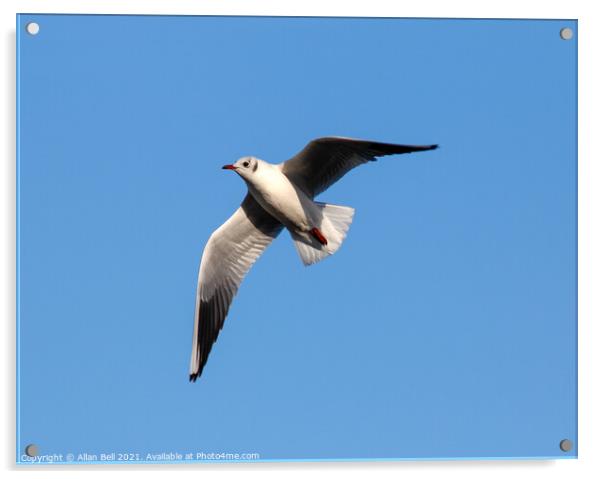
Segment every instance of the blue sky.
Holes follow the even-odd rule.
[[[576,40],[562,41],[557,32],[574,21],[542,21],[163,17],[28,15],[19,17],[19,447],[36,442],[42,453],[171,452],[259,453],[262,459],[560,456],[559,440],[576,438]],[[341,251],[318,265],[303,268],[287,233],[281,235],[253,267],[242,286],[200,381],[189,384],[188,371],[198,263],[207,238],[236,208],[245,194],[244,182],[219,167],[247,154],[278,163],[297,153],[312,137],[341,135],[389,142],[442,145],[438,151],[383,159],[355,170],[319,198],[356,208],[355,218]],[[26,35],[23,26],[33,19],[41,23],[38,36]]]

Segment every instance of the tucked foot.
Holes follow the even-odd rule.
[[[318,228],[314,227],[309,232],[313,237],[323,245],[327,245],[328,243],[327,239],[326,239],[322,233]]]

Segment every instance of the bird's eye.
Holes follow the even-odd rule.
[[[249,166],[249,161],[245,161],[244,163],[243,161],[243,165],[245,168]]]

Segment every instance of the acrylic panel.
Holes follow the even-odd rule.
[[[374,460],[498,458],[573,458],[577,456],[577,119],[577,21],[541,20],[56,15],[20,14],[17,18],[18,194],[17,463],[56,463]],[[250,187],[249,196],[230,224],[211,236],[238,208]],[[199,290],[197,282],[203,250],[207,256]],[[256,258],[234,297],[237,281]]]

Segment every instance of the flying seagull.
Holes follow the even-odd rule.
[[[353,168],[382,156],[432,150],[438,145],[413,146],[383,143],[339,137],[326,137],[313,140],[294,157],[280,164],[272,164],[255,157],[243,157],[233,164],[225,165],[223,169],[235,171],[247,183],[248,193],[235,213],[210,236],[203,253],[199,269],[189,381],[195,381],[201,375],[211,349],[222,328],[232,300],[243,278],[255,261],[285,227],[289,232],[304,265],[311,265],[336,252],[342,244],[353,218],[354,208],[313,201],[314,197],[323,192]]]

